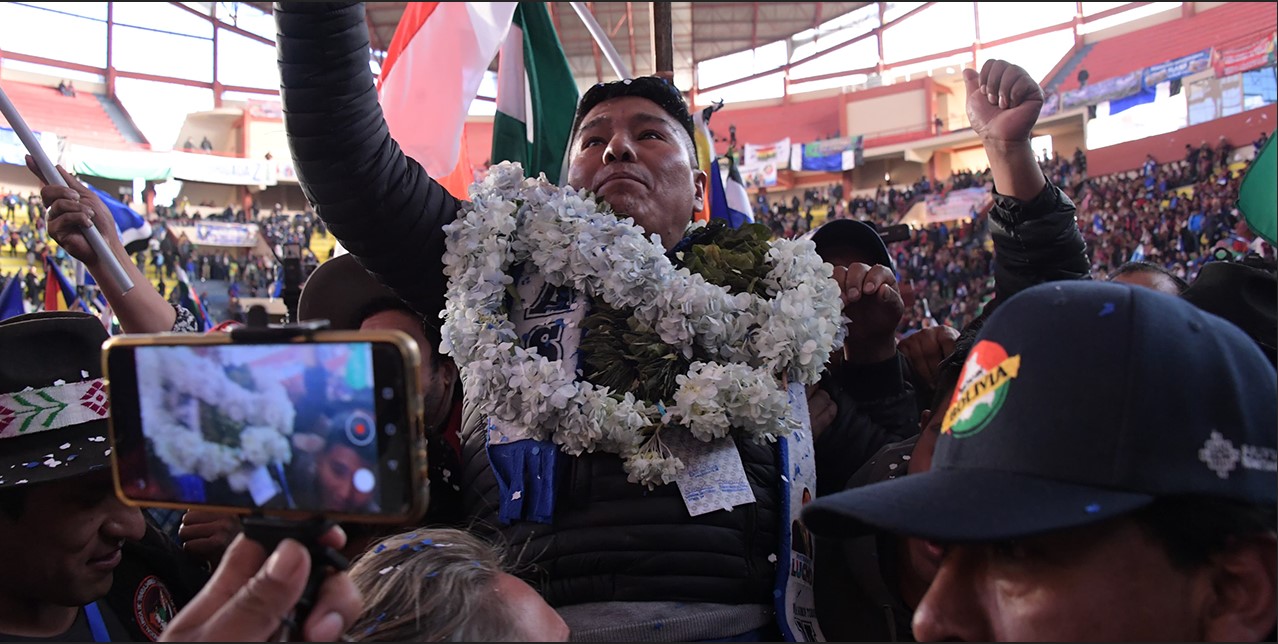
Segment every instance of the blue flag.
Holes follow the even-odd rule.
[[[21,274],[17,274],[9,281],[2,292],[0,292],[0,321],[26,313],[21,283],[22,279]]]
[[[737,228],[745,224],[755,222],[748,194],[738,170],[735,160],[732,156],[728,156],[728,175],[724,187],[727,205],[727,218],[731,227]]]
[[[134,211],[128,206],[106,192],[86,183],[87,187],[102,200],[114,218],[121,240],[129,254],[133,254],[145,250],[152,235],[152,229],[146,218]]]

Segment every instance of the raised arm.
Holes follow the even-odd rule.
[[[320,217],[336,237],[363,266],[429,320],[435,320],[442,309],[446,284],[442,263],[445,235],[440,228],[454,219],[460,203],[428,175],[419,163],[406,156],[390,135],[378,99],[369,62],[369,40],[363,3],[275,3],[278,55],[281,74],[281,94],[290,149],[302,189]]]
[[[87,271],[94,277],[125,333],[158,333],[181,329],[179,313],[159,292],[129,256],[119,237],[112,215],[100,198],[74,176],[60,166],[56,166],[68,187],[49,184],[31,158],[27,156],[27,167],[42,181],[41,198],[48,207],[48,234],[71,256],[83,262]],[[128,293],[122,292],[104,267],[108,258],[99,257],[84,235],[83,228],[91,223],[98,229],[112,252],[135,286]]]
[[[989,60],[980,71],[965,70],[968,114],[974,130],[981,139],[988,157],[995,186],[994,205],[988,220],[995,245],[996,300],[1003,301],[1023,289],[1041,282],[1068,279],[1087,279],[1090,269],[1084,241],[1075,221],[1076,209],[1071,200],[1058,188],[1046,180],[1031,148],[1030,139],[1044,100],[1042,89],[1024,69],[1001,60]]]

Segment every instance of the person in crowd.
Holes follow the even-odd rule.
[[[158,640],[168,642],[192,642],[281,641],[281,634],[316,642],[338,641],[363,608],[363,599],[347,573],[331,571],[319,586],[312,608],[305,622],[292,629],[294,609],[302,598],[311,570],[311,556],[306,547],[292,539],[283,539],[269,556],[261,544],[240,535],[235,538],[209,581],[169,624]],[[339,551],[345,544],[345,536],[340,528],[333,528],[319,539],[322,545]]]
[[[849,477],[884,444],[901,440],[918,431],[918,414],[913,387],[908,383],[895,335],[904,307],[887,247],[876,230],[862,221],[846,219],[829,221],[809,236],[822,260],[853,273],[848,279],[861,285],[861,291],[843,312],[850,321],[843,348],[831,358],[830,370],[818,385],[809,387],[809,408],[812,418],[818,472],[822,473],[817,490],[818,496],[843,489]]]
[[[377,281],[348,254],[321,264],[305,283],[298,304],[299,320],[328,320],[330,328],[338,330],[397,330],[408,334],[417,344],[421,357],[419,380],[427,435],[431,486],[431,504],[425,521],[430,525],[457,524],[463,521],[459,498],[452,475],[461,471],[461,448],[459,432],[462,408],[461,387],[456,366],[451,358],[438,352],[441,340],[439,327],[411,309],[388,288]]]
[[[935,574],[939,556],[935,547],[924,541],[884,531],[875,531],[853,538],[843,539],[814,534],[817,553],[814,585],[818,617],[828,641],[913,641],[912,626],[913,612]],[[933,384],[934,394],[920,421],[920,431],[906,439],[885,445],[848,479],[847,490],[855,489],[869,484],[927,471],[930,467],[933,449],[962,367],[985,318],[978,318],[950,343],[952,347],[937,363]]]
[[[957,370],[985,319],[1002,302],[1036,283],[1088,278],[1088,265],[1070,199],[1048,179],[1030,149],[1029,140],[1042,103],[1042,91],[1021,67],[991,60],[978,72],[965,72],[969,118],[983,139],[993,178],[995,205],[990,214],[994,253],[996,297],[961,331],[939,326],[917,332],[901,343],[915,387],[932,402],[922,413],[919,432],[898,442],[885,445],[846,481],[848,490],[928,469],[936,434],[959,375]],[[909,640],[911,612],[929,583],[934,566],[925,543],[888,534],[874,534],[845,544],[818,536],[815,581],[818,601],[817,610],[825,632],[832,640]]]
[[[131,259],[121,241],[110,211],[97,195],[61,166],[55,166],[68,187],[48,184],[31,157],[26,155],[27,168],[42,182],[41,194],[42,202],[48,205],[49,235],[73,257],[82,262],[98,284],[101,293],[111,305],[115,316],[126,333],[194,332],[198,330],[197,318],[190,310],[170,302],[156,290],[148,278]],[[106,257],[99,257],[84,235],[83,229],[92,225],[99,231],[118,262],[136,287],[125,293],[105,269]],[[171,291],[175,295],[185,288],[183,284]]]
[[[363,513],[376,512],[375,477],[377,455],[370,445],[359,445],[354,437],[365,416],[361,412],[339,411],[326,418],[326,434],[303,433],[295,435],[293,460],[287,471],[287,479],[281,486],[290,507],[339,513]],[[373,430],[368,427],[363,427],[365,433]]]
[[[512,460],[490,459],[486,419],[473,412],[462,420],[463,469],[460,482],[467,513],[481,530],[530,554],[525,577],[533,579],[579,638],[695,640],[725,637],[778,638],[776,557],[792,517],[781,517],[779,448],[740,440],[736,448],[755,502],[747,506],[692,516],[675,486],[646,487],[629,482],[617,455],[601,451],[569,457],[551,445],[526,464],[541,472],[550,458],[564,464],[563,477],[541,483],[523,469],[533,495],[554,505],[546,515],[533,503],[515,505],[500,493],[502,477],[517,476]],[[357,260],[425,318],[436,319],[445,299],[443,225],[456,219],[460,204],[400,151],[386,131],[368,68],[351,57],[331,57],[338,50],[363,51],[368,45],[361,4],[320,7],[282,2],[276,8],[286,125],[297,174],[319,217]],[[690,114],[680,92],[663,79],[642,78],[593,87],[580,102],[572,129],[567,184],[593,190],[649,234],[658,234],[666,252],[675,248],[703,199],[706,177],[696,169]],[[371,91],[350,96],[337,87],[365,87]],[[649,557],[658,549],[664,553],[658,566]],[[842,288],[846,270],[835,274]]]
[[[815,533],[835,537],[854,536],[877,530],[923,539],[935,545],[940,565],[913,615],[913,633],[920,641],[957,639],[994,641],[1067,640],[1259,641],[1273,638],[1278,617],[1278,538],[1275,534],[1278,386],[1273,367],[1248,336],[1231,324],[1175,297],[1149,289],[1091,281],[1063,281],[1031,287],[999,305],[977,336],[941,425],[929,471],[864,486],[817,500],[805,509],[804,520]],[[1080,387],[1088,389],[1088,404],[1078,404]]]
[[[1278,275],[1274,261],[1254,256],[1249,256],[1237,261],[1216,261],[1205,264],[1194,281],[1181,293],[1183,298],[1203,310],[1228,320],[1250,336],[1272,363],[1278,366]]]
[[[529,584],[508,572],[499,549],[466,531],[438,527],[397,534],[380,541],[353,564],[348,575],[365,600],[363,609],[346,634],[353,641],[386,642],[420,641],[425,642],[566,642],[570,631],[564,621]]]
[[[106,395],[102,379],[101,344],[108,338],[100,321],[92,315],[67,311],[24,314],[0,322],[0,344],[5,350],[0,365],[0,427],[0,550],[8,553],[0,579],[0,640],[103,641],[154,641],[174,615],[202,586],[207,575],[146,520],[141,510],[117,499],[111,474]]]
[[[1185,281],[1167,269],[1154,263],[1142,261],[1134,261],[1122,264],[1109,275],[1108,281],[1136,285],[1173,295],[1180,295],[1188,286]]]

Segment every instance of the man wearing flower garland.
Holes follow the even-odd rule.
[[[525,435],[545,428],[489,426],[475,402],[486,397],[475,370],[463,380],[468,410],[462,426],[465,459],[461,480],[468,512],[485,528],[498,530],[513,550],[522,549],[532,566],[530,575],[580,638],[694,640],[744,635],[757,639],[777,639],[785,627],[777,624],[778,561],[788,562],[789,502],[783,498],[782,457],[776,444],[742,438],[725,455],[740,475],[724,483],[750,502],[718,498],[707,512],[693,516],[679,486],[668,484],[677,465],[662,448],[677,449],[678,432],[664,431],[655,448],[624,460],[600,441],[559,432],[554,437]],[[362,6],[280,4],[276,10],[288,131],[300,178],[319,215],[362,265],[429,319],[445,308],[445,225],[458,219],[462,207],[389,139],[366,64],[354,60],[368,46]],[[685,240],[685,230],[702,201],[706,183],[696,164],[690,116],[678,90],[658,78],[602,86],[586,94],[578,111],[567,176],[569,185],[593,192],[648,234],[660,235],[655,257],[665,262],[706,261],[695,238]],[[619,328],[593,315],[605,312],[596,297],[590,320],[565,320],[564,310],[583,307],[565,288],[542,287],[534,275],[509,268],[523,306],[511,306],[512,324],[547,318],[561,321],[518,329],[540,357],[575,359],[577,350],[568,339],[581,324],[595,331],[594,342]],[[837,286],[826,280],[817,294],[833,304],[831,313],[813,316],[815,326],[827,325],[825,351],[812,342],[808,361],[816,376],[840,324]],[[651,242],[628,233],[611,240],[624,249],[596,259],[613,262],[650,254]],[[715,351],[695,342],[684,346],[689,355],[671,355],[653,343],[654,352],[684,360]],[[454,277],[463,276],[469,248],[454,239]],[[484,244],[494,239],[455,225],[451,235]],[[778,413],[790,417],[786,391],[757,391],[769,401],[780,395]],[[743,235],[730,239],[742,253],[766,247]],[[595,352],[583,338],[583,370],[607,371],[587,363]],[[558,448],[580,438],[581,455],[566,454]],[[639,396],[633,407],[643,415],[656,410]],[[674,375],[665,383],[654,383],[654,389],[674,390]],[[734,329],[696,329],[689,333],[733,333]],[[452,341],[451,351],[470,351],[474,346]],[[514,407],[523,399],[512,391],[506,396]],[[613,287],[611,274],[603,275],[603,289]],[[493,185],[492,196],[500,202],[502,186]],[[653,481],[653,490],[628,479]],[[680,405],[665,397],[672,414]],[[445,343],[466,336],[446,334]],[[618,427],[605,427],[624,441]]]
[[[361,265],[429,320],[445,309],[445,260],[454,279],[445,341],[463,369],[466,404],[461,482],[467,508],[482,529],[495,530],[531,564],[529,576],[581,638],[604,640],[698,640],[738,636],[750,639],[813,638],[777,617],[790,577],[788,532],[801,487],[787,498],[786,481],[811,474],[792,453],[789,473],[779,444],[743,438],[709,455],[682,456],[736,472],[703,499],[683,499],[684,485],[670,485],[677,473],[698,469],[671,458],[689,431],[652,432],[652,415],[697,415],[697,392],[715,400],[714,377],[729,390],[749,379],[760,402],[760,435],[788,430],[800,415],[773,377],[726,356],[733,351],[816,377],[841,328],[839,289],[809,246],[783,246],[768,260],[768,239],[705,227],[684,238],[694,211],[701,205],[707,181],[696,165],[691,120],[680,92],[662,79],[648,78],[599,86],[585,95],[577,113],[567,175],[569,186],[590,191],[637,225],[637,229],[575,197],[529,191],[499,168],[464,221],[463,205],[450,196],[390,140],[363,54],[369,45],[362,5],[281,4],[276,7],[287,131],[302,184],[320,216]],[[608,295],[593,298],[588,318],[582,298],[504,260],[505,250],[524,252],[485,226],[513,223],[513,195],[567,208],[564,218],[520,211],[520,220],[545,223],[546,243],[529,244],[534,255],[557,243],[577,249],[562,255],[563,275],[595,261],[615,268],[581,280],[609,294],[646,282],[658,266],[693,265],[703,282],[671,274],[682,286],[613,308]],[[742,344],[704,342],[705,337],[736,337],[744,312],[671,317],[672,297],[697,306],[693,291],[710,294],[731,278],[705,249],[710,240],[734,254],[748,274],[810,289],[787,304],[807,316],[775,317],[776,331],[806,339],[795,346],[779,339],[763,351]],[[643,436],[620,423],[601,424],[583,434],[538,425],[548,410],[523,401],[540,393],[519,383],[549,384],[546,407],[564,406],[557,396],[636,412],[626,418],[650,429]],[[466,325],[485,295],[493,295],[496,328],[518,328],[517,343],[537,348],[519,354],[528,370],[497,391],[483,365],[514,369],[504,345],[483,336],[487,325]],[[578,359],[590,382],[561,382],[550,361]],[[607,381],[616,392],[683,391],[681,397],[590,398]],[[728,285],[732,297],[716,300],[716,306],[756,305],[772,294],[747,293]],[[469,289],[462,287],[491,243],[493,269]],[[650,331],[618,325],[649,312]],[[558,255],[545,253],[534,261],[544,276]],[[502,306],[507,283],[519,292],[518,306]],[[683,368],[650,373],[643,368],[670,360]],[[585,222],[569,235],[551,223]],[[600,238],[594,253],[572,240]],[[488,358],[466,364],[459,355],[476,351]],[[660,342],[630,342],[632,331],[645,338],[661,335]],[[615,269],[633,259],[634,273]],[[507,419],[533,418],[520,426]],[[794,556],[797,572],[807,568]]]
[[[585,95],[576,117],[568,184],[597,194],[656,239],[647,242],[633,226],[577,196],[530,188],[500,169],[465,222],[458,217],[463,208],[390,140],[367,65],[367,34],[362,5],[277,5],[286,124],[299,177],[317,212],[361,264],[427,318],[445,309],[445,272],[459,284],[478,273],[481,290],[456,288],[449,294],[452,350],[471,353],[466,389],[464,493],[472,515],[532,558],[531,575],[581,639],[815,639],[819,632],[796,597],[810,580],[809,561],[790,547],[790,525],[812,473],[810,439],[794,427],[807,419],[792,386],[812,382],[841,334],[839,293],[853,300],[864,289],[841,270],[835,284],[808,245],[760,243],[751,230],[687,229],[704,193],[705,179],[697,169],[687,108],[677,90],[657,78],[601,85]],[[622,304],[596,296],[589,318],[576,317],[587,305],[566,284],[612,294],[648,284],[664,269],[676,293],[647,292]],[[559,215],[541,219],[544,244],[514,243],[488,226],[534,220],[554,205]],[[554,362],[581,357],[590,381],[557,382]],[[569,271],[596,264],[611,268],[551,283],[547,266],[561,260]],[[562,432],[539,424],[545,410],[585,423]],[[510,264],[507,253],[537,254],[542,276]],[[741,433],[746,420],[755,438],[782,438],[778,444],[747,439],[724,443],[724,433]],[[488,243],[494,243],[492,272],[472,271]],[[706,423],[701,436],[719,441],[709,450],[685,439]],[[743,339],[751,326],[768,329],[744,342],[710,342],[706,339]],[[495,367],[505,370],[507,391],[493,391]],[[671,418],[693,431],[657,433]],[[549,223],[586,222],[570,236]],[[511,327],[521,330],[516,343],[495,342]],[[627,394],[624,399],[590,395],[605,387]],[[513,307],[501,298],[509,284],[520,293]],[[556,244],[577,254],[562,258],[544,251]],[[477,310],[488,295],[505,310]],[[501,313],[491,324],[478,323],[478,313]],[[639,388],[676,394],[633,397]],[[696,479],[722,471],[712,486]],[[702,280],[670,268],[677,262]],[[707,411],[706,402],[737,409]],[[735,426],[711,426],[732,415]],[[645,372],[654,364],[682,364]],[[709,491],[694,499],[688,488]],[[593,418],[580,409],[596,404]]]

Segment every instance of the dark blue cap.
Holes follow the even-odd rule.
[[[879,232],[871,224],[853,219],[834,219],[827,222],[809,234],[817,252],[824,260],[844,249],[851,249],[872,260],[871,264],[884,265],[895,271],[895,266],[887,246]]]
[[[990,316],[968,357],[943,422],[930,471],[873,484],[821,498],[804,509],[804,520],[815,532],[849,536],[877,529],[944,542],[987,541],[1028,536],[1087,524],[1122,515],[1166,496],[1199,495],[1266,505],[1278,503],[1278,384],[1273,367],[1253,341],[1235,326],[1180,299],[1148,289],[1104,282],[1070,281],[1037,285],[1007,300]]]

